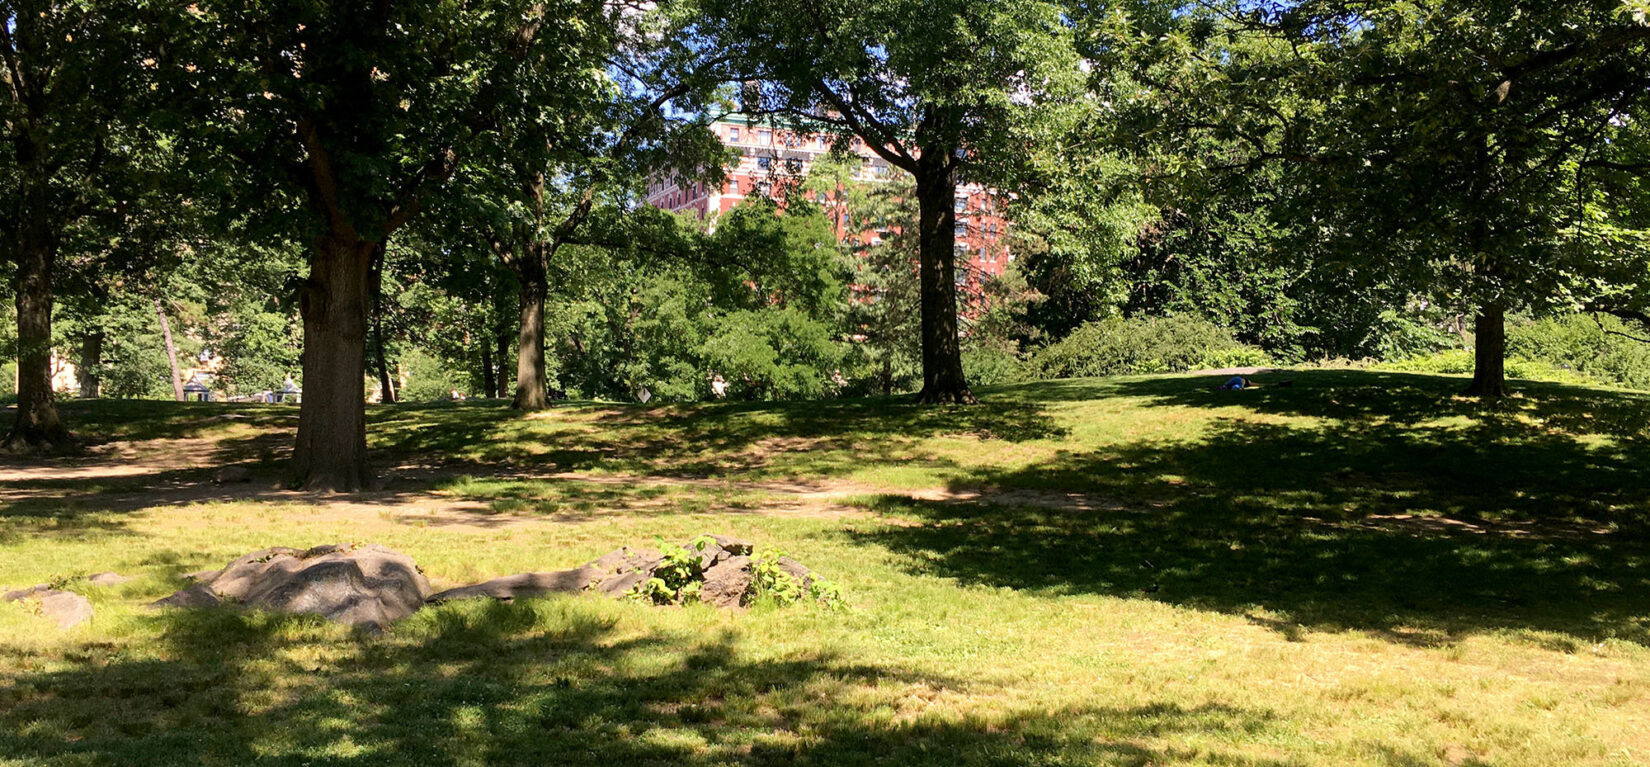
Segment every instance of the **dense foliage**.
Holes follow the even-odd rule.
[[[174,381],[197,377],[225,397],[258,396],[292,381],[306,389],[295,478],[316,486],[355,487],[368,481],[361,401],[493,396],[530,411],[559,396],[628,400],[799,399],[921,391],[924,401],[971,402],[970,384],[1339,359],[1475,374],[1473,392],[1499,397],[1505,375],[1557,375],[1632,387],[1650,387],[1644,342],[1650,330],[1650,26],[1638,1],[1413,0],[1276,2],[801,3],[393,2],[366,7],[241,0],[180,5],[133,0],[0,2],[0,106],[8,150],[0,153],[0,231],[10,301],[0,341],[14,351],[0,386],[24,390],[8,446],[25,450],[67,444],[52,395],[175,397]],[[771,204],[750,202],[708,218],[676,217],[645,204],[647,185],[664,178],[715,189],[733,154],[707,128],[739,109],[749,119],[833,136],[835,149]],[[973,281],[953,244],[955,190],[966,181],[990,185],[1014,223],[1008,273]],[[853,141],[889,166],[880,178],[863,175]]]
[[[1129,374],[1177,372],[1199,369],[1257,365],[1266,362],[1266,354],[1257,348],[1240,344],[1230,331],[1205,320],[1184,316],[1170,316],[1127,320],[1118,318],[1087,323],[1063,339],[1039,350],[1027,361],[1030,374],[1037,378],[1061,378]]]

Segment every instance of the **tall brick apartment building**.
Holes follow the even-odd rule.
[[[647,188],[647,203],[659,208],[712,220],[749,198],[764,197],[777,199],[786,185],[806,176],[815,160],[830,151],[834,138],[830,135],[801,133],[753,121],[727,120],[713,123],[711,128],[724,143],[738,151],[738,163],[728,169],[728,178],[720,188],[700,183],[681,185],[673,178],[655,178]],[[959,186],[956,199],[956,236],[958,285],[971,294],[978,291],[982,279],[1001,274],[1014,258],[1007,245],[1008,222],[998,213],[998,204],[984,188],[977,185]],[[852,150],[863,162],[856,176],[869,180],[888,180],[899,172],[857,137],[851,140]],[[859,237],[875,243],[878,237],[872,232],[850,232],[840,219],[835,222],[838,238]]]

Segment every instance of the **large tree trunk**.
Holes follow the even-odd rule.
[[[1505,307],[1492,303],[1481,306],[1475,321],[1474,360],[1474,378],[1465,393],[1488,400],[1503,398],[1508,394],[1505,376]]]
[[[955,163],[949,152],[925,146],[916,176],[919,211],[919,245],[923,387],[915,397],[918,403],[972,403],[976,401],[970,390],[962,368],[958,330],[955,272],[955,224],[954,201],[956,185]]]
[[[106,333],[101,327],[93,327],[86,332],[82,339],[78,376],[80,388],[79,397],[83,399],[94,399],[100,397],[100,387],[101,355]]]
[[[541,410],[548,407],[545,352],[544,306],[548,287],[543,265],[535,254],[526,259],[516,271],[521,284],[519,314],[516,383],[512,408],[525,411]]]
[[[153,303],[163,334],[164,347],[169,364],[174,397],[176,401],[182,402],[186,399],[177,352],[169,322],[160,300],[155,298]]]
[[[53,300],[52,280],[56,254],[54,238],[41,232],[24,232],[17,243],[16,253],[17,263],[14,286],[17,323],[18,400],[16,417],[4,444],[5,451],[20,453],[49,452],[71,446],[71,438],[59,420],[52,389],[51,354],[51,315]]]
[[[370,485],[371,475],[367,460],[365,434],[365,349],[370,269],[377,244],[352,236],[333,234],[318,240],[311,255],[311,273],[301,290],[300,306],[304,324],[302,365],[304,390],[292,467],[292,482],[307,489],[354,491]]]

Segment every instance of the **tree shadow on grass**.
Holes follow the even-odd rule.
[[[690,478],[702,478],[767,468],[783,455],[785,471],[819,477],[841,476],[871,463],[894,463],[923,439],[944,434],[968,434],[991,440],[1018,442],[1063,436],[1066,432],[1040,408],[1009,399],[968,407],[927,407],[894,398],[815,401],[642,406],[604,403],[563,403],[532,418],[549,420],[542,427],[512,411],[473,405],[450,405],[375,410],[369,432],[380,455],[390,460],[445,460],[447,465],[479,473],[491,466],[548,467],[558,471],[608,470]],[[556,432],[561,412],[580,428],[565,436]],[[474,457],[451,460],[440,457],[468,454]]]
[[[1449,418],[1471,419],[1480,425],[1520,432],[1529,428],[1575,435],[1599,435],[1630,440],[1650,438],[1650,393],[1608,390],[1554,383],[1527,381],[1512,382],[1514,397],[1488,402],[1461,395],[1467,379],[1445,376],[1358,370],[1279,371],[1250,377],[1261,386],[1245,391],[1213,391],[1220,377],[1163,377],[1132,379],[1092,379],[1039,383],[1025,393],[1040,400],[1087,399],[1111,395],[1149,398],[1153,403],[1200,407],[1235,407],[1266,414],[1320,417],[1344,420],[1378,419],[1388,423],[1413,424]]]
[[[125,399],[66,400],[58,405],[66,424],[75,432],[97,442],[113,440],[134,441],[200,437],[225,428],[240,425],[268,428],[295,428],[299,409],[292,405],[277,405],[212,402],[207,403]]]
[[[91,647],[56,671],[14,649],[0,672],[0,749],[9,756],[47,763],[106,764],[476,764],[641,765],[785,764],[1020,765],[1063,763],[1130,765],[1161,764],[1195,756],[1213,763],[1263,765],[1284,763],[1241,755],[1232,744],[1273,737],[1282,726],[1269,712],[1224,706],[1160,703],[1134,707],[1002,712],[959,718],[925,716],[900,709],[912,692],[970,691],[957,680],[818,654],[748,658],[734,633],[694,632],[684,636],[626,631],[575,599],[549,599],[515,603],[458,603],[420,614],[382,638],[356,637],[309,619],[216,612],[169,612],[158,615],[165,648],[153,657],[125,658],[118,647]],[[1197,749],[1181,744],[1195,736],[1206,744]]]
[[[1068,452],[1024,469],[974,471],[959,486],[1077,491],[1113,500],[1112,511],[1004,504],[927,502],[888,496],[871,505],[884,512],[917,518],[922,524],[857,533],[862,540],[904,554],[914,570],[997,586],[1154,599],[1234,614],[1264,612],[1256,621],[1282,629],[1369,630],[1400,641],[1440,644],[1479,631],[1531,629],[1563,636],[1551,643],[1564,648],[1612,637],[1650,646],[1650,475],[1643,471],[1650,449],[1631,437],[1591,446],[1535,417],[1492,417],[1409,423],[1386,417],[1331,420],[1316,428],[1299,428],[1241,419],[1221,420],[1196,441],[1128,444],[1085,453]],[[1248,406],[1300,412],[1311,408],[1278,399],[1247,399]],[[1403,413],[1402,406],[1371,405],[1372,413]]]

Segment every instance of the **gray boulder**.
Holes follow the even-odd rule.
[[[597,580],[602,574],[592,568],[582,567],[570,570],[542,573],[523,573],[499,578],[468,586],[445,590],[432,595],[426,601],[430,603],[440,603],[456,599],[487,597],[502,601],[511,601],[518,597],[529,597],[552,593],[579,593]]]
[[[727,558],[719,562],[705,571],[699,594],[700,600],[719,608],[735,608],[745,605],[753,579],[751,556],[740,555]]]
[[[648,549],[633,550],[626,547],[609,553],[576,568],[559,571],[510,575],[471,585],[446,590],[429,596],[428,603],[440,603],[457,599],[485,597],[503,601],[552,593],[576,593],[592,591],[615,597],[624,596],[649,577],[663,559],[662,554]]]
[[[222,600],[206,585],[197,583],[164,598],[151,603],[149,607],[176,607],[195,608],[216,607],[222,604]]]
[[[734,557],[747,556],[752,553],[753,547],[750,543],[729,537],[717,535],[704,535],[696,538],[684,547],[691,551],[697,551],[700,557],[699,564],[701,571],[708,571],[721,562]],[[703,538],[703,548],[695,549],[695,544],[701,541]]]
[[[665,557],[658,551],[623,547],[572,569],[553,572],[516,574],[440,592],[428,598],[433,603],[465,598],[486,597],[503,601],[542,594],[592,592],[614,597],[624,597],[653,576]],[[747,604],[754,577],[751,543],[726,536],[698,536],[683,546],[698,555],[698,561],[693,577],[699,582],[698,599],[719,608],[738,608]],[[799,580],[805,589],[815,580],[809,569],[789,557],[778,559],[778,566]]]
[[[804,590],[810,588],[815,581],[811,570],[797,561],[789,557],[781,557],[775,562],[779,568],[799,581]]]
[[[213,482],[220,485],[246,483],[251,482],[251,473],[246,467],[234,465],[220,467],[214,474]]]
[[[628,594],[651,577],[652,571],[635,570],[630,572],[617,574],[593,584],[594,590],[611,597],[622,597]]]
[[[282,547],[260,550],[238,558],[216,574],[204,574],[195,585],[153,604],[157,606],[211,606],[225,602],[278,612],[320,615],[328,619],[376,632],[420,608],[431,591],[429,583],[409,556],[378,545],[336,545],[316,547],[305,551]]]
[[[42,584],[30,588],[10,591],[0,594],[0,600],[9,602],[29,600],[35,602],[41,615],[54,621],[62,629],[67,629],[91,619],[94,613],[92,606],[84,596],[71,592],[51,588],[49,585]]]
[[[132,581],[131,577],[121,575],[114,572],[102,572],[88,576],[88,582],[95,586],[106,587],[119,585]]]

